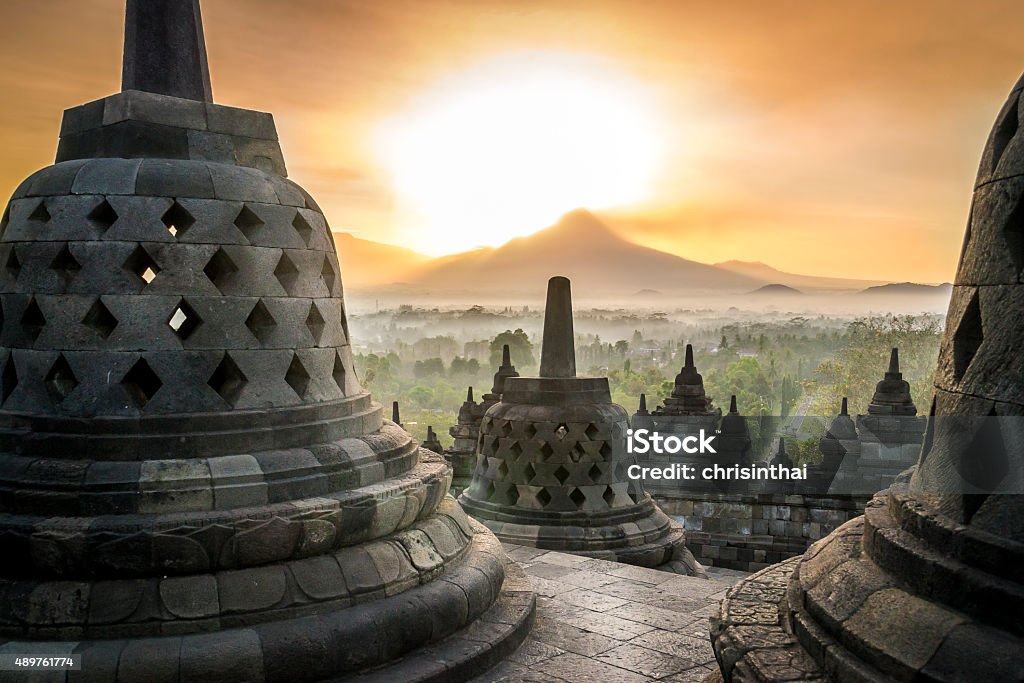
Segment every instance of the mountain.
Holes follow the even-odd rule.
[[[431,260],[430,257],[405,248],[375,242],[358,238],[349,233],[333,232],[339,258],[345,287],[358,289],[366,287],[373,287],[405,281],[415,274],[419,268]]]
[[[930,285],[907,282],[902,283],[894,283],[870,287],[864,290],[859,294],[872,295],[899,295],[903,296],[910,295],[932,295],[949,297],[952,291],[952,283],[945,283],[937,285]]]
[[[526,237],[516,238],[497,248],[481,249],[438,259],[428,264],[410,280],[413,285],[435,291],[543,291],[544,284],[552,275],[563,275],[572,279],[575,292],[593,294],[621,294],[642,289],[653,289],[663,293],[728,292],[743,292],[764,284],[763,280],[686,259],[629,242],[621,238],[589,211],[577,210],[564,216],[554,225]]]
[[[730,260],[725,262],[715,263],[715,267],[727,270],[766,282],[775,283],[803,290],[861,290],[867,287],[884,284],[884,281],[849,279],[802,275],[784,272],[762,262],[750,261]]]
[[[754,295],[781,295],[785,296],[794,295],[803,295],[803,292],[789,286],[781,284],[769,284],[761,287],[750,293]]]

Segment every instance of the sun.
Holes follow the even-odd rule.
[[[595,65],[593,61],[570,55],[528,53],[493,59],[435,86],[406,111],[383,123],[377,131],[375,148],[390,178],[397,201],[396,232],[405,245],[432,255],[451,253],[484,245],[497,245],[552,224],[561,214],[578,207],[597,209],[640,203],[651,195],[661,162],[664,127],[656,115],[654,97],[638,81]]]

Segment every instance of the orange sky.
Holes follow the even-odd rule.
[[[687,2],[376,0],[206,0],[203,8],[216,101],[274,112],[292,177],[315,194],[335,229],[378,241],[399,242],[397,200],[370,144],[382,121],[406,109],[446,78],[500,55],[537,50],[574,54],[593,67],[634,79],[655,94],[662,119],[674,125],[665,150],[666,162],[651,198],[639,207],[605,212],[612,226],[639,242],[705,262],[733,259],[760,260],[793,272],[897,280],[943,281],[953,278],[977,162],[992,120],[1024,64],[1023,3],[1012,1],[903,0]],[[23,176],[52,160],[61,110],[118,90],[123,3],[119,0],[4,0],[0,13],[0,80],[6,106],[0,110],[0,136],[5,154],[0,169],[0,191],[10,193]]]

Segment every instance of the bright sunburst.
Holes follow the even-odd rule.
[[[391,176],[399,203],[398,230],[409,247],[434,254],[450,253],[481,245],[496,245],[551,224],[564,212],[577,207],[602,208],[640,202],[649,196],[659,165],[662,127],[648,92],[633,80],[585,64],[570,56],[532,53],[495,59],[435,87],[409,110],[381,126],[376,144],[382,161]]]

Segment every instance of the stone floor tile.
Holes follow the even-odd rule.
[[[584,630],[572,625],[538,616],[530,637],[546,645],[584,656],[591,657],[619,645],[620,641],[588,631]]]
[[[599,655],[594,659],[644,675],[657,680],[684,670],[690,666],[689,661],[673,657],[667,654],[629,643],[627,643]]]
[[[715,660],[709,637],[700,638],[671,631],[655,630],[634,638],[629,644],[636,645],[660,652],[690,663],[691,666],[702,665],[709,663]]]
[[[620,564],[618,568],[607,572],[612,575],[639,582],[656,585],[674,578],[678,575],[672,573],[649,568]]]
[[[574,570],[562,576],[558,577],[559,581],[577,586],[583,588],[592,589],[613,583],[619,580],[619,578],[608,574],[588,570],[574,569]]]
[[[641,623],[660,629],[671,631],[683,628],[692,623],[695,618],[690,614],[674,611],[639,603],[628,603],[611,611],[614,616]]]
[[[563,654],[566,651],[554,645],[550,644],[531,638],[530,638],[515,652],[509,656],[508,660],[524,666],[529,667],[534,665],[541,661]]]
[[[595,660],[570,653],[562,655],[541,663],[535,670],[547,674],[555,676],[574,683],[592,682],[603,683],[647,683],[653,679],[649,677]]]
[[[590,558],[569,554],[553,552],[548,552],[544,554],[536,557],[530,561],[535,563],[540,562],[551,564],[561,565],[569,567],[577,567],[589,561]]]
[[[631,604],[629,601],[616,597],[605,595],[586,588],[580,588],[576,590],[559,594],[556,599],[560,602],[598,612],[605,612]]]

